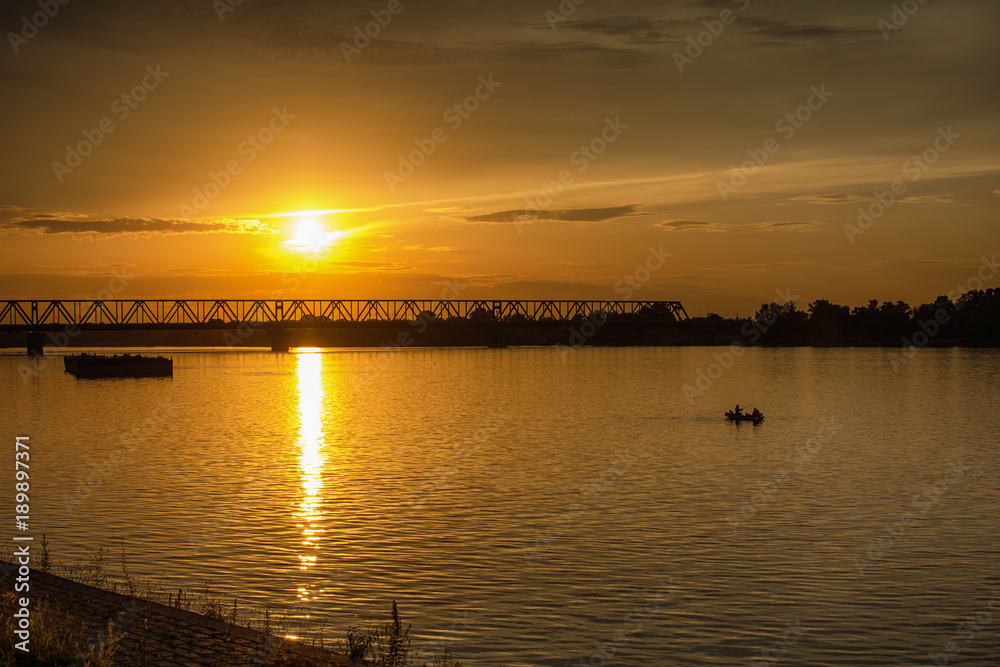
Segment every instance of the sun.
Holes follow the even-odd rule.
[[[345,236],[345,232],[339,231],[329,231],[313,218],[304,218],[297,222],[294,228],[294,234],[292,238],[284,242],[286,246],[298,252],[315,254],[324,252],[335,245]]]

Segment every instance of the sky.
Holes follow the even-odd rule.
[[[790,293],[801,308],[819,298],[855,306],[874,299],[922,304],[965,284],[998,249],[1000,197],[1000,4],[992,0],[815,3],[787,0],[553,0],[540,2],[211,0],[6,2],[0,12],[0,113],[0,296],[5,299],[89,299],[114,284],[116,298],[382,298],[679,299],[691,315],[749,316],[761,304]]]

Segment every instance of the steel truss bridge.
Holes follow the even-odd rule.
[[[679,301],[520,300],[170,300],[0,300],[0,331],[11,333],[27,332],[30,336],[52,331],[99,330],[229,329],[245,324],[267,329],[274,339],[289,328],[320,328],[341,326],[350,323],[385,323],[424,320],[464,321],[480,324],[563,322],[620,317],[626,320],[662,322],[687,319],[688,315]]]

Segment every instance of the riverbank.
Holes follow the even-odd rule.
[[[105,590],[39,571],[30,570],[30,591],[15,594],[30,598],[30,655],[14,653],[19,665],[72,664],[77,657],[89,656],[87,664],[124,666],[141,665],[190,665],[210,667],[283,665],[305,667],[326,667],[352,664],[346,657],[323,649],[179,608]],[[0,560],[0,602],[4,627],[3,651],[13,650],[13,618],[15,565]],[[8,661],[9,654],[0,657]]]

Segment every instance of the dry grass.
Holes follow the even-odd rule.
[[[50,574],[115,593],[188,611],[261,633],[264,637],[259,665],[316,665],[316,660],[305,660],[290,652],[288,643],[279,638],[290,636],[307,638],[295,641],[297,646],[325,651],[324,628],[306,628],[304,619],[291,619],[284,613],[276,615],[269,606],[240,604],[236,598],[228,599],[207,581],[194,587],[174,589],[161,582],[134,575],[129,571],[124,539],[119,539],[116,568],[108,566],[113,552],[105,546],[87,550],[86,556],[64,564],[50,554],[48,542],[43,535],[39,569]],[[86,667],[143,667],[157,664],[156,657],[146,648],[147,612],[129,622],[128,632],[133,640],[128,651],[122,651],[121,642],[126,630],[116,630],[110,620],[106,634],[87,633],[84,622],[44,600],[31,600],[31,654],[15,650],[15,593],[9,590],[0,593],[0,604],[2,636],[0,640],[0,665],[70,665]],[[404,667],[410,664],[409,625],[403,627],[394,601],[391,618],[348,629],[346,644],[337,642],[340,652],[351,659],[332,658],[329,664],[377,664],[386,667]],[[461,663],[454,660],[446,653],[442,656],[434,656],[430,667],[461,667]],[[10,541],[0,547],[0,559],[14,563],[13,547]]]
[[[9,589],[0,593],[0,618],[4,619],[0,625],[0,664],[32,666],[74,664],[89,667],[108,667],[112,666],[120,637],[116,637],[110,626],[107,636],[98,638],[88,637],[82,622],[45,600],[33,601],[30,613],[30,653],[25,653],[15,648],[16,638],[13,631],[17,628],[16,620],[13,616],[16,609],[16,594]]]

